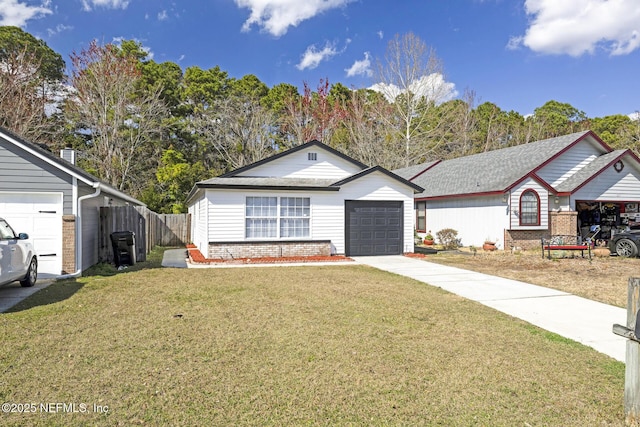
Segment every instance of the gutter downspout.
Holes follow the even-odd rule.
[[[77,199],[77,212],[75,244],[75,256],[77,269],[74,273],[63,275],[57,277],[58,280],[80,277],[82,270],[81,246],[82,242],[82,227],[81,202],[87,199],[94,198],[100,195],[101,191],[100,182],[93,182],[92,187],[96,190],[94,193],[82,196]]]

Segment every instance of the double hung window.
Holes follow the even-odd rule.
[[[310,237],[310,198],[300,197],[247,197],[245,213],[245,238],[305,238]]]

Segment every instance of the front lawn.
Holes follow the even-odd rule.
[[[325,266],[206,269],[138,268],[113,275],[97,275],[51,285],[50,295],[66,295],[33,305],[26,301],[11,313],[0,314],[3,336],[0,357],[0,398],[1,402],[75,404],[78,412],[59,411],[0,415],[3,425],[393,425],[575,426],[598,425],[623,425],[623,397],[624,365],[590,349],[468,300],[402,277],[364,266]]]

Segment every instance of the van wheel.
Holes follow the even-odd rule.
[[[24,278],[20,281],[21,287],[31,287],[35,285],[37,278],[37,260],[35,256],[31,260],[27,273]]]

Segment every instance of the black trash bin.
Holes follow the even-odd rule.
[[[127,265],[134,265],[136,261],[135,242],[135,233],[130,231],[117,231],[119,232],[114,232],[110,235],[112,243],[114,256],[114,260],[116,267]]]

